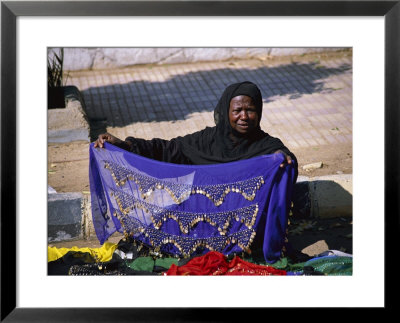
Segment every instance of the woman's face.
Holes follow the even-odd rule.
[[[230,104],[228,116],[231,127],[237,131],[242,134],[247,134],[251,132],[258,126],[259,122],[259,117],[255,106],[251,97],[245,95],[241,95],[235,97],[231,99]]]

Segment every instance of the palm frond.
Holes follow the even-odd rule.
[[[63,68],[64,56],[64,50],[65,49],[61,48],[59,54],[53,51],[52,56],[48,55],[47,63],[48,73],[48,87],[61,87],[65,85],[68,77],[68,73],[64,81],[64,72]]]

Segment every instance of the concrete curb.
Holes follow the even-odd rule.
[[[88,118],[85,112],[85,106],[83,98],[80,91],[74,86],[68,86],[64,88],[64,92],[66,107],[58,109],[48,109],[48,143],[64,143],[74,141],[90,141],[90,130]]]
[[[48,242],[56,242],[76,239],[80,239],[84,237],[84,232],[82,229],[82,218],[84,217],[85,207],[82,202],[82,193],[50,193],[48,196]]]
[[[293,210],[294,216],[301,218],[305,218],[309,217],[314,218],[327,218],[345,216],[352,216],[352,174],[343,174],[339,175],[332,175],[315,177],[311,178],[300,176],[295,186],[295,190],[293,196],[293,200],[294,206]]]

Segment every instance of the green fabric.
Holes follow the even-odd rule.
[[[271,264],[265,261],[263,257],[262,257],[258,254],[254,254],[250,255],[245,255],[244,258],[246,261],[260,265],[264,265],[274,267],[274,268],[289,271],[302,271],[304,263],[293,263],[292,259],[285,257],[280,258],[279,260],[274,263]]]
[[[310,266],[316,271],[320,272],[326,275],[352,275],[352,257],[330,256],[326,256],[324,257],[314,258],[309,260],[305,262],[297,263],[292,263],[289,258],[282,258],[271,266],[278,269],[281,269],[292,272],[302,272],[306,266]]]
[[[175,258],[169,257],[171,258],[164,258],[156,259],[155,264],[155,266],[159,266],[168,269],[170,268],[172,264],[178,265],[179,260]]]
[[[286,257],[284,257],[272,264],[267,264],[277,269],[279,269],[292,272],[298,272],[303,271],[303,268],[305,263],[304,262],[298,263],[293,263],[291,259]]]
[[[312,259],[304,263],[304,266],[312,266],[315,270],[323,273],[326,275],[352,275],[352,257],[334,256],[328,256]]]
[[[163,267],[164,268],[169,269],[172,264],[174,264],[178,265],[178,259],[169,257],[167,258],[157,258],[155,261],[152,257],[148,256],[149,257],[139,257],[135,259],[131,262],[126,264],[131,268],[131,269],[139,271],[147,271],[152,272],[155,266]]]
[[[268,264],[271,266],[277,269],[285,270],[287,269],[289,265],[288,261],[289,260],[285,257],[280,259],[279,260],[272,264]]]
[[[134,270],[141,271],[147,271],[152,272],[154,267],[155,262],[153,258],[151,257],[138,257],[131,262],[129,263],[130,262],[127,263],[130,268]]]

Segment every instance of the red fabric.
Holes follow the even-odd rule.
[[[168,275],[286,275],[286,271],[273,268],[274,267],[254,264],[243,260],[236,255],[229,263],[222,253],[211,251],[202,256],[194,258],[184,265],[180,266],[173,264],[165,274]]]

